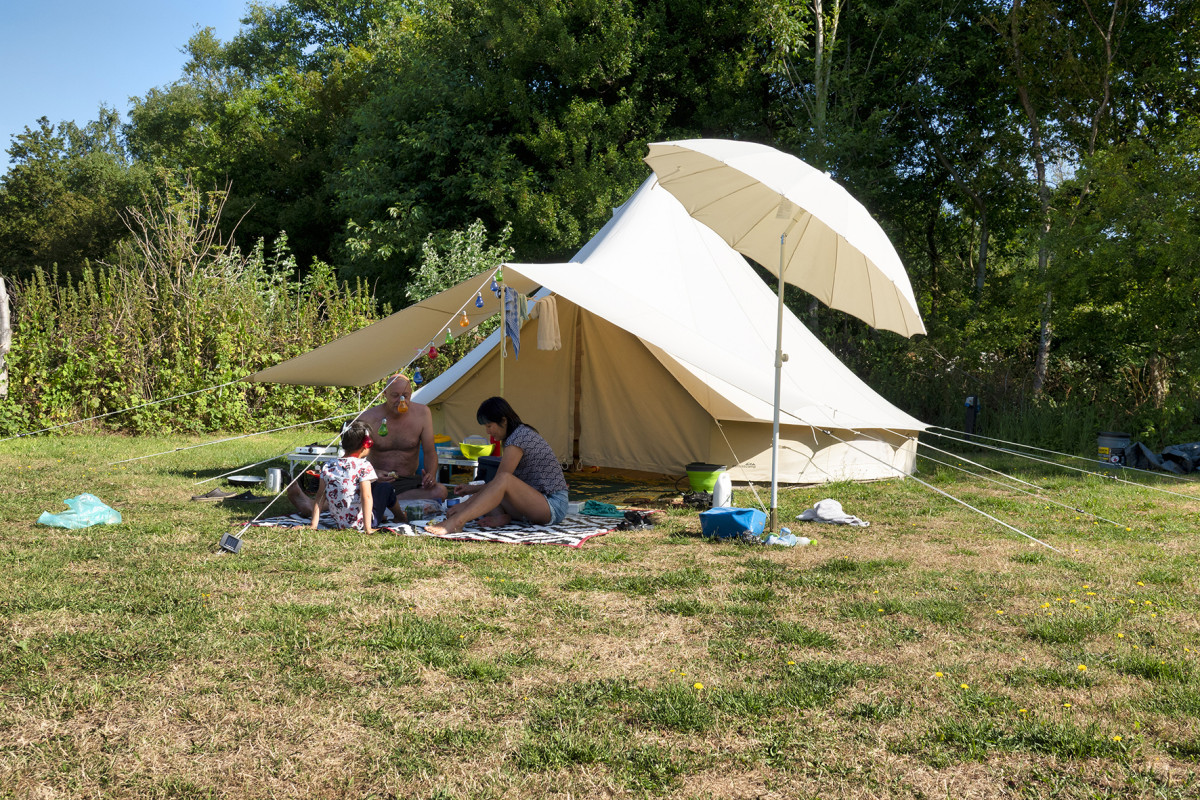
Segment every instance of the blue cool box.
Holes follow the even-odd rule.
[[[725,538],[735,537],[747,530],[755,534],[762,534],[766,523],[766,515],[762,510],[730,507],[716,507],[700,513],[702,535],[706,537]]]

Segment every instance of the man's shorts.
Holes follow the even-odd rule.
[[[390,481],[375,481],[372,485],[372,495],[373,525],[378,526],[386,517],[384,512],[396,503],[397,495],[402,493],[421,488],[421,478],[398,476]]]

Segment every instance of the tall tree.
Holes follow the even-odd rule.
[[[101,107],[97,120],[80,127],[70,121],[54,126],[43,116],[34,130],[28,127],[14,138],[9,148],[10,168],[0,180],[0,271],[18,279],[29,275],[33,267],[58,264],[64,273],[77,273],[84,262],[105,257],[124,230],[117,212],[136,199],[142,180],[140,171],[131,169],[120,136],[120,121],[117,111]]]
[[[369,60],[370,23],[361,3],[303,2],[274,7],[251,4],[241,32],[226,44],[216,39],[211,29],[200,30],[188,43],[189,60],[179,81],[148,93],[134,104],[128,138],[135,157],[181,172],[190,172],[198,183],[209,188],[231,186],[225,222],[253,240],[286,230],[299,263],[330,257],[333,240],[344,223],[334,211],[327,178],[336,168],[339,142],[348,117],[364,98],[363,76]]]
[[[349,244],[357,258],[352,270],[371,279],[402,286],[429,232],[462,227],[477,217],[492,231],[511,221],[513,248],[525,259],[562,258],[578,248],[649,173],[641,161],[647,141],[671,135],[764,135],[765,82],[758,69],[755,42],[745,34],[750,2],[712,5],[696,0],[645,3],[553,0],[536,4],[499,0],[447,0],[422,4],[420,13],[391,20],[383,41],[371,99],[356,116],[353,145],[338,183],[339,207],[355,224]]]
[[[1125,0],[1081,0],[1065,4],[1040,0],[1014,0],[1007,6],[1000,6],[986,19],[989,26],[1007,43],[1005,63],[1017,105],[1024,115],[1028,144],[1027,150],[1035,175],[1038,203],[1037,252],[1037,281],[1045,287],[1039,313],[1038,338],[1031,389],[1036,396],[1045,387],[1053,336],[1054,293],[1052,287],[1049,236],[1057,216],[1060,224],[1069,224],[1069,216],[1056,213],[1050,167],[1055,164],[1069,173],[1100,146],[1107,146],[1112,117],[1112,81],[1118,67],[1118,52],[1130,49],[1122,40],[1129,11]]]
[[[1062,312],[1063,348],[1072,359],[1108,376],[1123,376],[1125,380],[1102,382],[1096,387],[1106,401],[1163,408],[1174,383],[1178,405],[1189,414],[1200,374],[1200,316],[1195,299],[1200,295],[1200,173],[1194,157],[1200,150],[1200,118],[1193,116],[1168,125],[1155,126],[1136,138],[1086,158],[1080,171],[1063,187],[1062,196],[1077,198],[1075,225],[1059,227],[1052,239],[1061,269],[1055,283]]]

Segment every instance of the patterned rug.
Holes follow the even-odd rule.
[[[422,523],[405,524],[390,521],[378,526],[378,530],[396,535],[423,536],[461,541],[489,542],[512,544],[543,544],[573,547],[578,547],[588,540],[612,531],[620,521],[608,518],[569,515],[556,525],[537,525],[522,523],[511,523],[503,527],[491,528],[478,527],[474,522],[468,524],[463,531],[457,534],[441,536],[426,532]],[[307,527],[312,520],[296,514],[258,520],[249,527]],[[338,529],[330,515],[323,513],[319,521],[319,530],[333,530]]]

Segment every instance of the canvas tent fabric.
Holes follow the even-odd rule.
[[[468,333],[499,310],[499,300],[490,292],[491,272],[467,279],[455,286],[319,348],[248,376],[249,381],[322,386],[363,386],[383,379],[408,365],[418,349],[442,342],[448,325],[455,337]],[[518,274],[507,277],[508,285],[525,295],[538,287]],[[478,308],[474,302],[477,297],[484,298],[484,307]],[[459,326],[463,313],[468,318],[468,326]]]
[[[679,475],[692,460],[727,465],[734,480],[769,480],[776,297],[743,259],[704,225],[690,218],[678,202],[650,178],[571,262],[560,264],[507,264],[505,278],[521,277],[556,296],[563,349],[545,352],[526,345],[519,359],[505,358],[505,396],[525,420],[536,426],[564,462]],[[798,483],[887,478],[913,471],[917,434],[926,426],[883,399],[846,368],[789,312],[784,319],[784,350],[789,356],[783,375],[780,481]],[[455,437],[476,431],[475,412],[481,399],[500,392],[498,332],[454,367],[417,392],[415,398],[432,406],[439,429]]]

